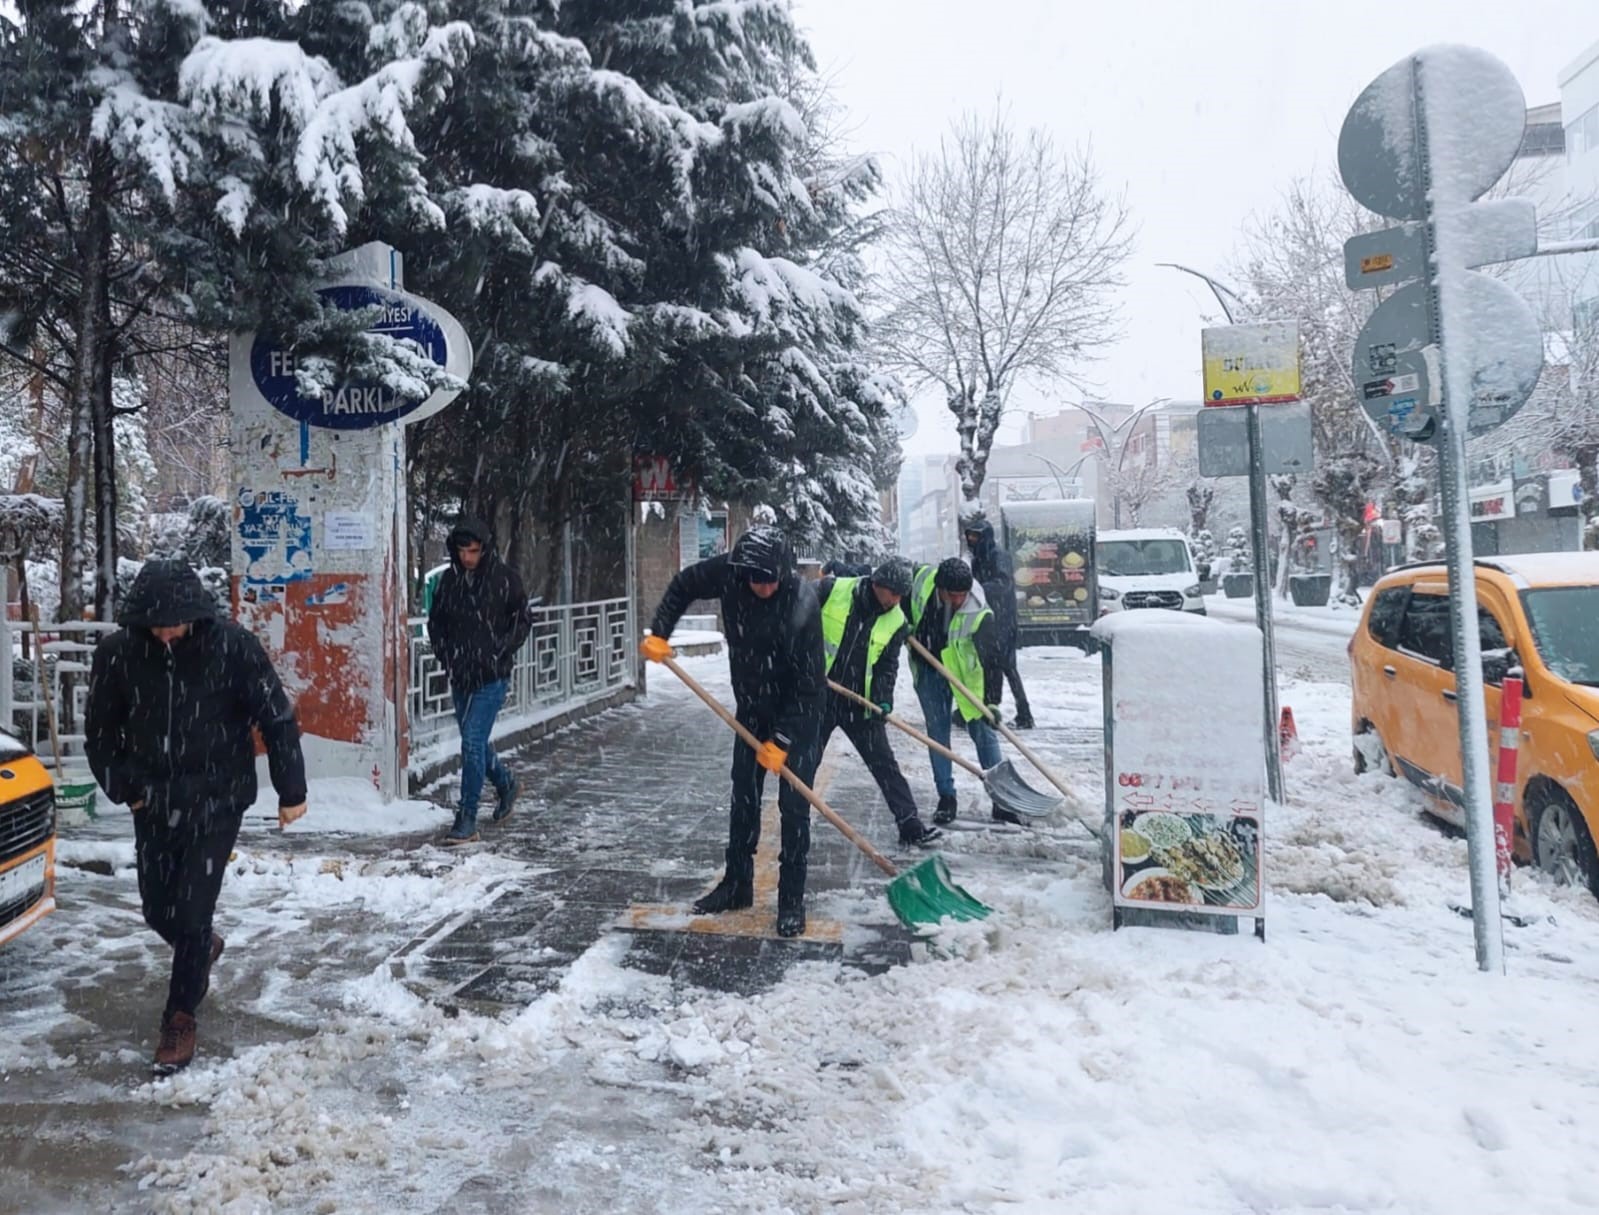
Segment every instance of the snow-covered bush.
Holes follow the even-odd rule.
[[[1226,553],[1229,573],[1244,573],[1253,571],[1253,561],[1248,532],[1243,526],[1235,526],[1228,532]]]
[[[232,537],[232,513],[228,504],[215,496],[206,495],[195,499],[190,508],[182,556],[198,569],[219,568],[226,570],[231,569]]]

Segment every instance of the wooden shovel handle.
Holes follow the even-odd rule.
[[[812,789],[785,765],[779,775],[889,877],[898,877],[899,870],[824,802]],[[761,745],[760,740],[672,658],[668,657],[661,662],[676,675],[753,749],[758,751]]]
[[[829,686],[835,692],[875,712],[890,724],[901,730],[933,751],[944,756],[981,780],[985,776],[984,769],[890,713],[883,713],[879,706],[851,690],[829,679]]]
[[[1080,796],[1045,764],[976,696],[913,636],[906,638],[914,651],[926,661],[956,689],[973,703],[979,706],[985,719],[992,725],[1042,774],[1068,799],[1068,804],[1081,805]],[[1097,837],[1098,832],[1092,825],[1082,820]]]

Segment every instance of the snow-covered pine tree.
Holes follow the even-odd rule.
[[[364,331],[369,317],[326,307],[315,292],[330,256],[392,229],[440,234],[446,215],[430,195],[411,127],[415,116],[444,99],[472,45],[472,31],[464,22],[431,23],[426,8],[413,2],[380,6],[307,3],[227,10],[181,60],[176,89],[189,117],[193,161],[204,166],[204,174],[147,158],[156,181],[179,180],[166,197],[181,222],[163,251],[186,272],[182,302],[201,325],[225,329],[260,329],[279,334],[297,351],[305,386],[325,389],[349,375],[425,391],[445,380],[444,372],[404,343]]]
[[[666,456],[716,497],[794,501],[783,521],[800,531],[840,525],[876,504],[868,465],[877,448],[866,421],[880,412],[883,394],[864,368],[840,356],[859,335],[859,307],[833,274],[806,264],[824,211],[800,170],[806,125],[782,96],[784,63],[807,58],[785,5],[756,0],[709,4],[653,0],[513,6],[482,0],[453,10],[472,25],[476,41],[460,87],[418,130],[431,188],[450,218],[452,239],[407,249],[412,284],[451,308],[478,338],[479,363],[463,403],[416,429],[413,487],[419,503],[465,502],[478,513],[506,519],[513,556],[529,543],[522,520],[536,518],[545,537],[591,510],[614,515],[633,452]]]

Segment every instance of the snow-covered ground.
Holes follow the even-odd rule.
[[[201,1114],[192,1131],[125,1160],[154,1211],[1128,1212],[1588,1212],[1599,1129],[1599,1044],[1591,1027],[1599,985],[1599,907],[1588,895],[1518,872],[1514,909],[1534,925],[1507,928],[1508,976],[1474,970],[1470,922],[1449,908],[1467,897],[1465,843],[1424,821],[1403,784],[1350,771],[1346,687],[1289,682],[1304,748],[1286,769],[1292,800],[1267,819],[1268,941],[1142,928],[1113,932],[1098,861],[1070,824],[1023,833],[953,832],[945,843],[953,867],[998,916],[938,933],[910,964],[873,978],[824,962],[796,965],[776,988],[754,998],[681,987],[627,966],[627,938],[606,934],[569,970],[561,987],[515,1015],[449,1017],[405,990],[380,961],[384,945],[451,907],[468,907],[511,863],[487,854],[425,863],[380,853],[331,872],[323,860],[253,851],[223,897],[254,938],[349,922],[354,963],[261,982],[251,1004],[280,1031],[232,1054],[206,1053],[189,1073],[151,1084],[129,1057],[118,1081],[25,1035],[0,1064],[67,1103],[100,1099],[97,1086],[134,1084],[130,1102],[152,1123]],[[1028,739],[1048,755],[1100,718],[1099,662],[1068,650],[1026,650],[1023,669],[1041,728]],[[56,963],[86,983],[149,936],[125,924],[115,934],[82,940]],[[999,852],[1016,862],[1005,884],[980,885],[980,861]],[[884,916],[881,899],[831,899],[828,912]],[[1103,795],[1097,770],[1072,772],[1092,802]],[[695,673],[720,678],[725,660],[700,659]],[[922,795],[925,767],[906,767]]]
[[[1362,614],[1363,608],[1332,604],[1320,607],[1304,607],[1274,596],[1272,602],[1273,620],[1279,627],[1291,631],[1323,633],[1347,639],[1354,631]],[[1207,613],[1219,619],[1254,622],[1254,598],[1229,599],[1219,594],[1206,598]],[[1364,588],[1361,595],[1369,596],[1369,588]]]

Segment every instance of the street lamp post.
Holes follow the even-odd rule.
[[[1121,494],[1117,484],[1121,475],[1128,444],[1139,422],[1148,411],[1170,399],[1159,396],[1135,410],[1123,421],[1113,426],[1099,413],[1093,409],[1085,402],[1078,403],[1076,407],[1090,419],[1100,439],[1108,464],[1112,447],[1116,449],[1112,482],[1113,510],[1113,526],[1120,528]]]

